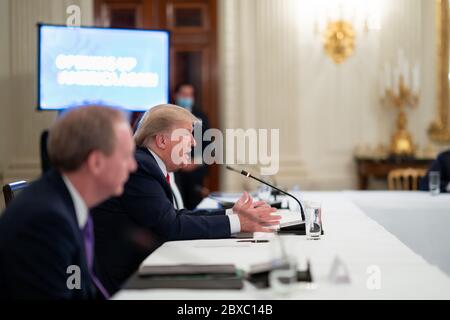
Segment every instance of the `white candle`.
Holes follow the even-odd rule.
[[[385,92],[386,88],[385,77],[385,72],[383,69],[380,73],[379,82],[379,95],[380,97],[384,97]]]
[[[403,64],[404,60],[404,56],[403,51],[402,49],[398,49],[397,54],[397,63],[400,68]]]
[[[392,71],[391,66],[388,62],[385,67],[385,83],[386,89],[392,89]]]
[[[415,94],[419,94],[420,88],[420,67],[418,63],[417,62],[414,66],[413,73],[413,91]]]
[[[398,95],[399,93],[399,78],[401,73],[399,68],[397,65],[394,69],[393,74],[393,91],[395,95]]]
[[[407,60],[405,59],[403,66],[403,78],[405,86],[406,86],[411,89],[410,73],[409,64]]]

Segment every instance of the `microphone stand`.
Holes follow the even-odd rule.
[[[260,179],[252,175],[248,172],[244,170],[240,171],[237,170],[229,166],[226,166],[227,169],[241,174],[245,176],[253,179],[263,184],[268,186],[277,191],[292,198],[299,204],[302,220],[305,221],[305,215],[303,206],[299,200],[294,196],[291,194],[287,192]]]

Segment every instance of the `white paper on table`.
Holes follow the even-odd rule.
[[[274,214],[282,216],[279,227],[287,227],[295,225],[304,223],[301,216],[301,213],[296,211],[291,211],[287,209],[280,209]]]

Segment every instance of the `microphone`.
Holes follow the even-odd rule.
[[[230,166],[226,165],[226,168],[231,171],[241,174],[241,171],[237,170]]]
[[[241,174],[245,176],[253,179],[263,184],[268,186],[273,189],[278,191],[279,192],[292,198],[299,204],[301,213],[302,220],[305,221],[305,215],[303,206],[299,200],[294,196],[291,194],[264,181],[252,175],[248,172],[244,170],[240,171],[233,168],[227,165],[226,167],[227,169]]]

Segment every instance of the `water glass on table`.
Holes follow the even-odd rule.
[[[270,202],[271,198],[271,193],[272,189],[268,186],[263,184],[261,184],[258,189],[258,196],[259,200],[267,202]]]
[[[312,240],[316,240],[320,239],[322,230],[321,209],[321,203],[317,202],[306,202],[305,223],[306,235],[307,239]]]
[[[440,172],[438,171],[431,171],[429,174],[429,189],[431,194],[434,195],[438,195],[440,192]]]

